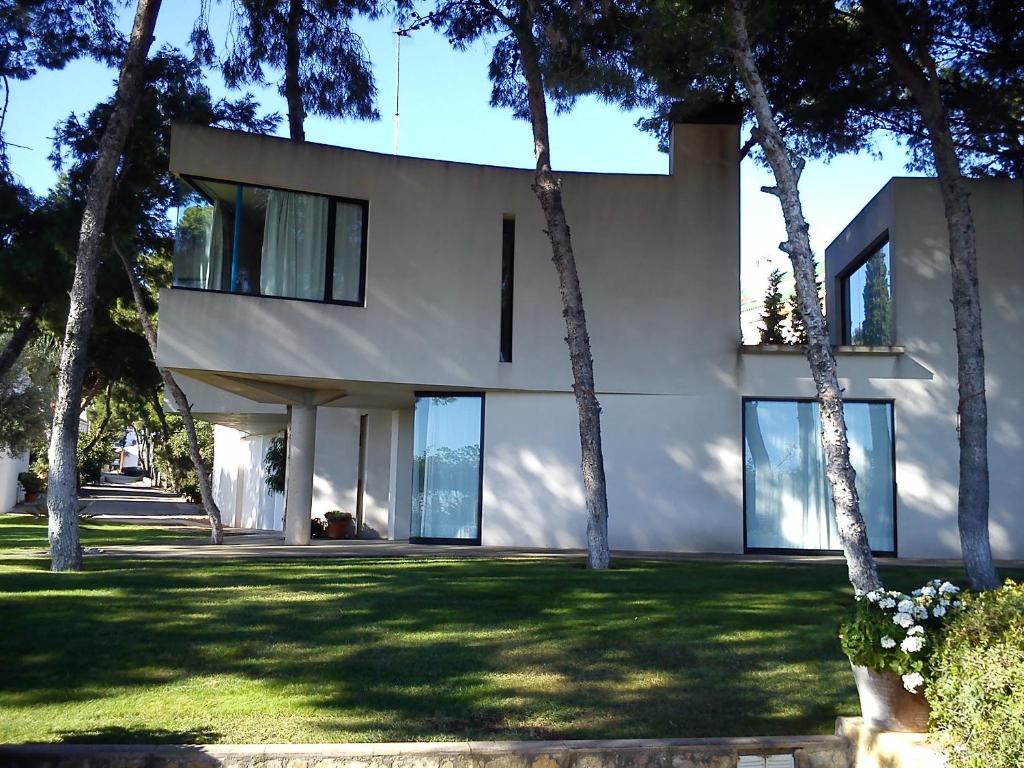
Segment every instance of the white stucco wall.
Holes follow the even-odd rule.
[[[16,456],[11,456],[0,452],[0,512],[7,512],[16,505],[22,496],[20,487],[17,480],[17,475],[29,468],[29,456],[27,452]]]
[[[270,441],[274,435],[262,434],[250,435],[238,430],[218,424],[214,426],[214,463],[213,482],[215,499],[221,511],[224,523],[234,527],[263,530],[281,530],[284,506],[284,495],[270,492],[265,485],[266,473],[263,461]]]

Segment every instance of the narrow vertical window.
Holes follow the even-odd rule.
[[[512,362],[514,265],[515,227],[515,218],[506,216],[503,220],[502,245],[501,293],[501,306],[500,347],[499,362]]]

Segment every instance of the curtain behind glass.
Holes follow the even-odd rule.
[[[324,296],[328,215],[328,200],[322,197],[270,190],[268,194],[260,277],[260,287],[262,295],[322,300]]]
[[[788,401],[746,401],[745,406],[745,487],[748,548],[835,550],[840,548],[820,437],[820,420],[817,403]],[[892,435],[891,406],[885,403],[845,403],[852,464],[857,474],[856,482],[872,548],[877,551],[894,550],[893,530]]]
[[[363,205],[339,202],[335,206],[334,273],[332,279],[332,299],[340,301],[359,301],[362,255],[363,227]]]
[[[200,288],[208,289],[216,286],[210,284],[211,262],[212,255],[211,246],[216,242],[214,237],[219,205],[190,205],[181,209],[176,229],[173,268],[173,285],[177,287]]]
[[[480,397],[422,397],[417,399],[414,424],[413,487],[410,534],[414,537],[464,539],[477,539],[480,484],[480,436],[482,401]]]

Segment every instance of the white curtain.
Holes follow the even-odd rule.
[[[362,257],[363,207],[357,204],[338,202],[336,206],[336,215],[333,276],[332,281],[332,298],[336,300],[351,301],[359,301],[361,261]]]
[[[831,493],[825,473],[825,461],[820,439],[820,418],[817,403],[790,401],[747,401],[745,405],[745,480],[747,532],[747,546],[757,548],[835,550],[841,547],[835,522]],[[845,407],[852,462],[857,474],[856,482],[872,548],[880,552],[894,549],[893,534],[892,447],[890,406],[885,403],[846,403]]]
[[[268,193],[260,281],[261,293],[265,295],[310,299],[324,299],[328,200],[322,197],[272,190]]]
[[[222,288],[224,237],[223,206],[219,200],[214,203],[211,223],[207,238],[208,242],[207,250],[208,258],[201,263],[200,278],[200,284],[207,290],[218,290]]]

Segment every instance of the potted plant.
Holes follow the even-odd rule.
[[[32,503],[36,501],[43,488],[43,482],[37,475],[30,471],[26,471],[18,474],[17,478],[25,493],[24,501],[27,503]]]
[[[866,725],[888,731],[922,732],[928,730],[929,708],[923,692],[930,679],[930,660],[940,641],[948,618],[960,610],[959,588],[947,581],[933,580],[911,593],[878,590],[857,596],[854,608],[849,617],[841,623],[839,635],[843,649],[850,660]]]
[[[325,513],[326,527],[326,534],[328,538],[335,539],[350,539],[355,538],[356,533],[355,528],[355,521],[354,517],[351,513],[338,510],[333,510]]]

